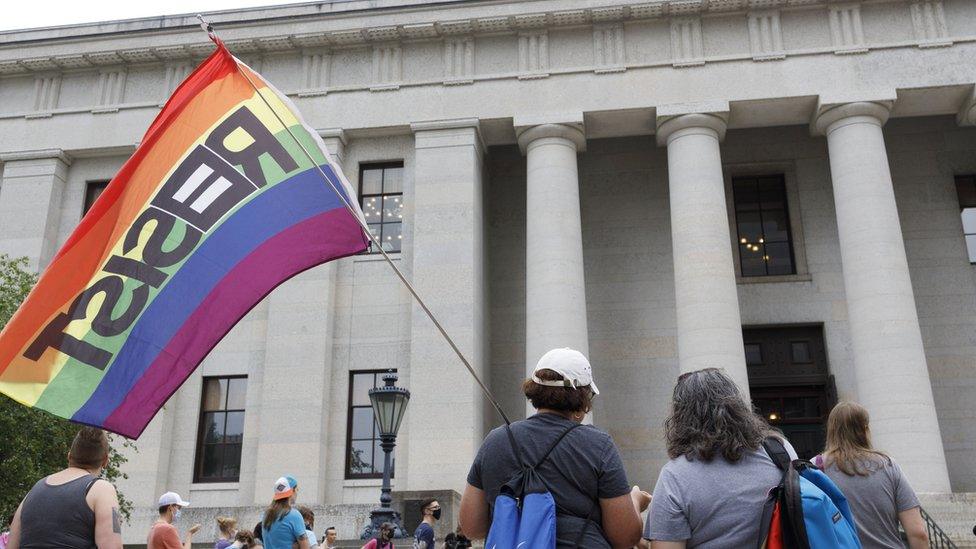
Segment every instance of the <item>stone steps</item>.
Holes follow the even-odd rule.
[[[973,532],[974,525],[976,525],[976,493],[959,493],[947,494],[919,493],[918,497],[925,510],[960,549],[965,548],[976,549],[976,536]]]

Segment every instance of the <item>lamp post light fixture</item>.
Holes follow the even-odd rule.
[[[396,444],[396,437],[406,410],[411,395],[408,389],[394,385],[399,377],[391,371],[382,377],[385,385],[368,390],[369,395],[384,454],[383,480],[379,507],[370,512],[370,523],[363,532],[361,539],[366,540],[378,535],[382,524],[388,522],[394,525],[394,538],[408,537],[402,526],[400,514],[392,509],[392,501],[390,480],[392,471],[392,452]]]

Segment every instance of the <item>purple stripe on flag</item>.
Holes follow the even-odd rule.
[[[348,255],[350,250],[362,249],[362,242],[358,222],[343,208],[338,208],[312,217],[287,229],[268,239],[237,264],[212,290],[167,344],[120,404],[105,420],[104,428],[136,439],[155,414],[234,324],[281,282],[313,266]],[[314,241],[320,246],[308,246]],[[346,237],[337,241],[336,236]]]

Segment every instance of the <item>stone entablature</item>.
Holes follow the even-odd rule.
[[[518,2],[474,6],[459,2],[456,8],[404,13],[402,19],[420,20],[424,17],[441,19],[348,28],[352,20],[326,16],[299,24],[270,26],[229,21],[219,30],[231,51],[257,70],[263,71],[289,95],[308,96],[347,92],[397,90],[404,86],[455,85],[502,79],[528,80],[579,72],[616,73],[631,69],[665,67],[698,67],[710,63],[748,60],[770,62],[798,56],[865,53],[869,50],[945,46],[976,41],[976,30],[952,33],[943,0],[910,1],[884,0],[838,3],[815,0],[674,0],[522,13]],[[84,52],[87,47],[104,47],[117,38],[92,33],[69,48],[60,38],[25,44],[15,39],[0,47],[0,118],[45,116],[65,112],[113,112],[116,108],[159,105],[197,61],[214,49],[197,29],[185,25],[163,31],[141,27],[143,46]],[[391,22],[392,15],[363,11],[357,21],[362,24]],[[291,33],[263,35],[270,28]],[[6,34],[30,39],[27,31]],[[471,17],[450,19],[460,11]],[[267,18],[284,7],[267,10]],[[38,50],[58,51],[38,56]],[[327,28],[309,33],[315,26]]]

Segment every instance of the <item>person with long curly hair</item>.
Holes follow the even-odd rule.
[[[681,375],[674,389],[671,414],[665,421],[665,433],[669,462],[662,468],[654,491],[650,510],[645,523],[644,537],[654,549],[676,549],[696,547],[756,547],[760,536],[760,515],[769,490],[780,482],[783,474],[762,447],[763,441],[770,436],[777,436],[794,460],[797,454],[783,436],[774,431],[746,402],[732,379],[719,368],[707,368]]]

